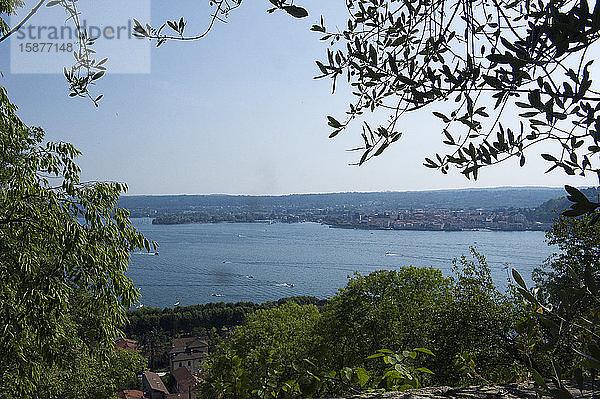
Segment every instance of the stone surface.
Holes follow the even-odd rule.
[[[334,399],[535,399],[539,397],[535,390],[533,382],[524,382],[524,383],[479,387],[456,388],[446,387],[433,387],[401,392],[389,392],[377,394],[370,394],[351,396],[343,398],[331,398]],[[575,398],[592,398],[599,397],[599,390],[587,389],[582,393],[570,383],[569,390]]]

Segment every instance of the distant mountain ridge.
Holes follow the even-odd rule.
[[[216,194],[206,195],[125,196],[120,197],[120,206],[129,209],[133,216],[150,216],[168,213],[195,212],[210,209],[240,209],[256,211],[263,211],[275,209],[335,209],[346,208],[364,211],[403,209],[479,209],[535,208],[548,201],[565,195],[564,188],[542,187],[502,187],[498,188],[484,188],[420,191],[392,192],[355,192],[312,194],[296,194],[273,196],[231,195]]]

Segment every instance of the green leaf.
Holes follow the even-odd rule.
[[[431,112],[437,117],[441,119],[446,123],[448,123],[452,120],[449,118],[445,115],[439,112],[435,111]]]
[[[354,370],[358,380],[359,384],[362,388],[363,387],[367,384],[370,378],[371,378],[370,373],[363,368],[359,367],[358,367]]]
[[[338,129],[334,131],[329,135],[329,138],[333,138],[339,134],[342,130],[340,129]],[[361,148],[363,147],[359,148],[359,149],[363,149]]]
[[[348,367],[344,367],[341,371],[341,373],[342,379],[346,381],[346,382],[350,382],[354,373],[352,369]]]
[[[533,111],[529,112],[525,112],[518,115],[524,118],[530,118],[535,116],[539,114],[540,113],[536,111]]]
[[[433,356],[435,356],[433,352],[430,350],[426,348],[415,348],[414,351],[415,351],[427,354]]]
[[[548,161],[556,162],[558,160],[555,157],[550,154],[541,154],[542,158]]]
[[[415,371],[423,372],[426,373],[431,374],[435,374],[432,371],[427,368],[423,367],[418,367],[420,368],[416,368]]]
[[[296,6],[294,5],[287,5],[289,6],[284,6],[282,7],[287,13],[296,18],[303,18],[309,16],[308,12],[305,8]]]
[[[526,289],[527,288],[525,283],[523,279],[519,273],[516,269],[512,269],[512,274],[513,278],[517,283],[520,286],[524,289]]]
[[[392,54],[388,54],[390,55],[388,57],[391,70],[395,73],[398,73],[398,69],[395,58]]]
[[[584,202],[588,201],[587,197],[576,188],[572,186],[568,185],[565,185],[564,187],[566,191],[570,194],[569,199],[573,202]]]
[[[327,116],[328,121],[328,125],[332,127],[337,129],[338,128],[342,127],[342,124],[334,118],[331,116]]]
[[[178,27],[176,23],[172,21],[167,21],[168,26],[172,29],[177,32],[179,32]]]
[[[377,64],[377,52],[374,46],[371,44],[369,47],[369,55],[372,64]]]
[[[487,84],[493,88],[498,89],[502,88],[502,82],[497,78],[493,76],[483,75],[482,76],[482,77]]]
[[[315,62],[320,70],[324,75],[327,75],[329,72],[325,66],[319,61],[315,61]]]
[[[537,370],[533,369],[532,372],[534,379],[537,385],[548,391],[549,391],[549,388],[544,379]]]

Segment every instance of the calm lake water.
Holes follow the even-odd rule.
[[[308,295],[324,298],[332,295],[348,281],[348,276],[357,271],[364,274],[381,269],[393,269],[406,265],[435,267],[450,275],[453,258],[469,254],[469,247],[473,246],[488,259],[496,285],[506,287],[508,275],[507,264],[516,269],[528,280],[532,270],[543,262],[555,250],[546,244],[543,232],[500,232],[478,231],[449,232],[413,231],[374,231],[335,229],[315,223],[287,224],[226,224],[152,225],[150,219],[133,219],[134,225],[148,237],[159,243],[159,255],[133,254],[129,275],[142,293],[142,305],[156,307],[170,307],[178,301],[182,306],[217,301],[235,302],[240,301],[263,302],[289,296]]]

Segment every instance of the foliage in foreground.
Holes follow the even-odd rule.
[[[519,292],[528,311],[528,320],[521,327],[523,337],[533,344],[529,348],[547,355],[543,358],[531,362],[530,369],[542,393],[562,398],[572,397],[564,388],[561,381],[565,379],[574,379],[582,389],[585,381],[594,380],[600,367],[600,225],[590,223],[594,216],[589,215],[578,219],[566,218],[558,220],[547,235],[550,244],[557,245],[562,252],[548,259],[544,267],[536,270],[534,274],[534,280],[537,286],[533,289],[528,289],[519,273],[513,272]],[[553,384],[547,383],[549,378]]]
[[[440,271],[432,268],[405,267],[395,271],[378,271],[366,276],[357,274],[321,310],[311,305],[288,304],[281,307],[260,311],[250,316],[243,326],[235,330],[231,339],[221,345],[207,366],[201,391],[206,398],[222,394],[226,397],[288,397],[352,393],[367,389],[401,389],[429,384],[457,384],[478,381],[481,376],[490,381],[502,381],[512,378],[514,343],[510,336],[516,319],[515,308],[509,299],[493,287],[485,259],[473,251],[473,259],[462,258],[455,263],[456,278],[444,277]],[[477,378],[457,373],[455,359],[466,354],[478,360]],[[429,354],[416,358],[419,351]]]
[[[68,369],[70,361],[81,353],[97,354],[112,347],[112,342],[125,322],[125,310],[135,304],[139,294],[126,274],[132,251],[151,247],[150,243],[131,226],[127,211],[117,207],[118,196],[126,187],[119,183],[81,182],[79,176],[79,169],[74,160],[80,154],[70,143],[45,143],[43,130],[25,126],[16,115],[16,107],[9,102],[4,89],[0,87],[0,276],[0,378],[4,387],[17,397],[32,397],[51,369]]]
[[[147,360],[137,352],[125,350],[110,350],[102,356],[93,355],[83,351],[78,354],[63,367],[54,367],[47,370],[45,379],[38,385],[37,397],[51,399],[81,398],[84,392],[86,397],[97,399],[114,398],[115,392],[127,389],[142,389],[138,375],[146,370]],[[9,394],[3,397],[11,398]]]

